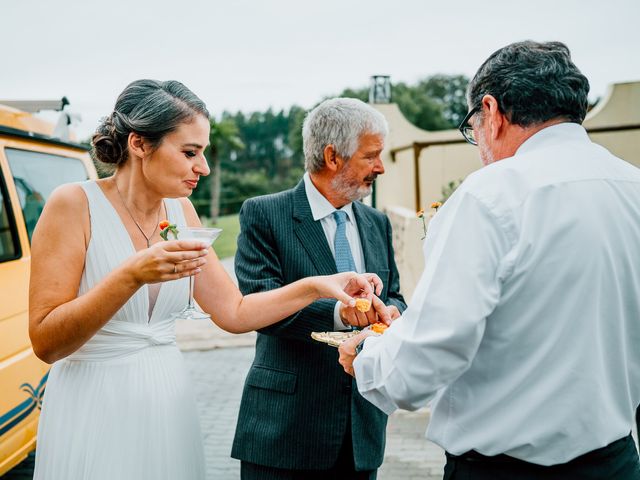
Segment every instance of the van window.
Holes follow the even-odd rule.
[[[88,174],[81,160],[62,156],[38,152],[7,148],[5,151],[18,193],[28,235],[30,240],[34,229],[46,201],[53,190],[60,185],[65,183],[83,181],[89,179]]]
[[[0,262],[3,262],[19,258],[21,253],[20,251],[17,230],[14,217],[11,210],[5,182],[1,171],[0,174]]]

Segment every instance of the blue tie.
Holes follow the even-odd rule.
[[[346,228],[347,212],[340,210],[332,212],[337,225],[337,228],[334,240],[335,258],[336,267],[338,272],[356,271],[355,263],[352,254],[346,234]]]

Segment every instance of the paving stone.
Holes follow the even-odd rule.
[[[244,380],[253,359],[254,348],[224,348],[205,351],[185,351],[185,360],[196,387],[197,400],[204,437],[208,479],[222,480],[239,478],[239,461],[229,458]],[[432,480],[441,479],[444,462],[444,455],[441,449],[423,437],[429,417],[429,411],[425,409],[415,412],[398,411],[390,417],[387,432],[387,447],[385,461],[378,476],[379,480],[409,480],[413,478],[424,480]]]

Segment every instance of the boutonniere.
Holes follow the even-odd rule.
[[[170,232],[177,241],[178,237],[179,232],[176,224],[171,224],[168,220],[164,220],[159,223],[160,232],[160,236],[166,241],[168,240],[168,235]]]

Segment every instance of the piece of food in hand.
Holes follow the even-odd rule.
[[[384,332],[388,327],[388,325],[382,322],[377,322],[375,323],[370,325],[370,329],[374,332],[379,334],[383,334]]]
[[[359,311],[363,313],[365,313],[369,311],[371,307],[371,301],[365,298],[357,298],[355,301],[355,308]]]
[[[168,220],[164,220],[159,223],[160,232],[160,236],[166,241],[168,240],[168,235],[170,232],[177,241],[178,237],[179,232],[176,224],[171,224]]]

